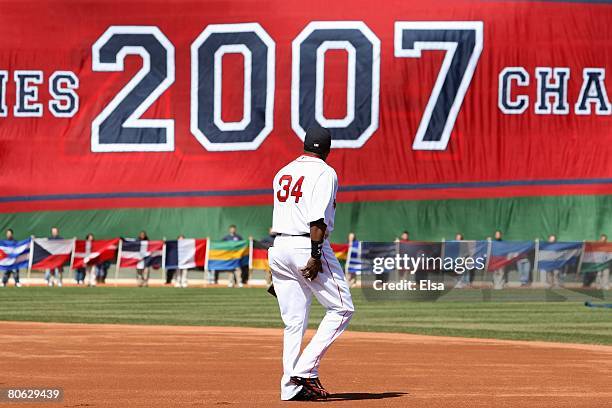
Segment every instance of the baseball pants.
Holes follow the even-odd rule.
[[[354,311],[351,295],[342,269],[328,241],[324,242],[322,261],[323,271],[312,281],[303,277],[300,269],[304,267],[310,257],[310,239],[306,237],[286,237],[282,236],[275,239],[274,246],[270,248],[268,254],[273,283],[277,295],[282,319],[284,323],[283,374],[281,381],[281,400],[289,400],[299,392],[301,387],[290,383],[290,376],[309,378],[318,377],[318,369],[322,358],[335,339],[339,337],[348,325]],[[307,328],[312,296],[313,294],[327,311],[312,339],[300,355],[303,336]]]

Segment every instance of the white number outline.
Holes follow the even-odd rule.
[[[454,125],[475,70],[483,48],[483,21],[478,21],[395,21],[394,46],[395,57],[420,58],[423,50],[446,50],[444,59],[421,120],[412,146],[413,150],[446,150]],[[430,122],[433,111],[440,94],[442,86],[445,80],[457,47],[457,42],[415,41],[414,49],[408,50],[402,48],[402,32],[409,29],[426,30],[475,30],[475,45],[462,78],[454,100],[449,111],[441,137],[440,141],[427,141],[423,140],[425,134]]]
[[[275,71],[275,42],[261,25],[257,23],[242,23],[238,24],[212,24],[207,26],[198,36],[191,45],[191,86],[190,129],[200,144],[210,151],[233,151],[256,150],[263,142],[273,129],[274,113]],[[242,33],[244,32],[253,32],[268,47],[267,54],[267,74],[265,124],[263,128],[254,140],[249,142],[238,142],[216,143],[210,141],[204,133],[200,130],[198,113],[199,105],[198,97],[199,69],[199,48],[210,35],[216,33]],[[215,72],[215,82],[217,82],[217,73]],[[247,92],[245,83],[245,98]],[[247,93],[251,94],[250,88]]]
[[[332,140],[331,148],[361,148],[379,127],[380,64],[381,53],[380,48],[380,40],[372,30],[362,21],[313,21],[306,26],[292,42],[292,74],[291,97],[291,125],[293,130],[302,141],[305,139],[306,131],[300,124],[300,62],[300,49],[303,42],[312,32],[321,29],[357,29],[372,43],[372,85],[371,120],[370,124],[356,140]],[[320,75],[318,57],[317,58],[317,78],[315,86],[316,90]],[[324,71],[323,63],[320,71]]]
[[[157,26],[111,26],[105,32],[92,46],[92,72],[115,72],[124,70],[124,60],[127,55],[140,55],[143,62],[141,69],[134,76],[105,107],[92,122],[91,145],[92,152],[151,152],[174,151],[174,119],[141,119],[141,117],[160,95],[168,89],[175,79],[175,50],[173,45]],[[100,62],[100,49],[116,34],[152,34],[166,50],[166,66],[167,76],[132,113],[123,123],[121,127],[136,128],[166,128],[166,143],[99,143],[99,129],[101,124],[150,71],[150,56],[146,49],[140,46],[123,46],[116,57],[116,62],[106,63]]]
[[[251,121],[251,96],[252,55],[251,51],[243,44],[227,44],[219,47],[214,54],[214,89],[213,93],[214,95],[213,116],[215,125],[220,129],[224,131],[240,131],[245,129]],[[244,76],[243,103],[243,115],[241,121],[225,122],[222,118],[222,94],[223,90],[222,83],[222,57],[227,54],[242,54],[244,63],[243,72]]]
[[[354,120],[355,112],[355,87],[356,65],[356,50],[349,41],[325,41],[316,49],[317,61],[316,59],[315,117],[321,126],[328,128],[334,128],[347,127]],[[324,93],[325,55],[328,50],[341,50],[346,51],[348,56],[347,71],[346,110],[346,116],[340,119],[329,119],[324,116],[323,102],[324,98]]]

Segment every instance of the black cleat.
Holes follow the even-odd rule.
[[[307,389],[312,392],[318,395],[319,398],[326,399],[330,395],[328,391],[323,387],[320,381],[317,377],[313,378],[306,378],[294,376],[289,379],[293,384],[300,385],[305,389]]]
[[[320,396],[312,391],[305,387],[302,387],[300,391],[292,398],[288,401],[314,401],[320,399]]]

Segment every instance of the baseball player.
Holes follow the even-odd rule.
[[[274,197],[273,230],[277,235],[268,254],[273,283],[284,325],[283,375],[281,381],[281,400],[308,400],[323,399],[329,396],[318,377],[318,370],[322,357],[334,341],[346,329],[354,311],[351,295],[341,267],[334,254],[327,238],[334,228],[335,201],[338,184],[336,172],[325,161],[330,151],[331,135],[328,130],[317,126],[307,130],[304,142],[304,153],[279,171],[273,181]],[[300,355],[302,339],[307,327],[312,295],[325,307],[327,311],[315,335]]]

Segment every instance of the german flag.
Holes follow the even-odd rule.
[[[250,259],[251,263],[250,268],[253,270],[262,270],[267,271],[269,270],[268,255],[268,249],[269,245],[256,240],[252,240],[251,249]]]

